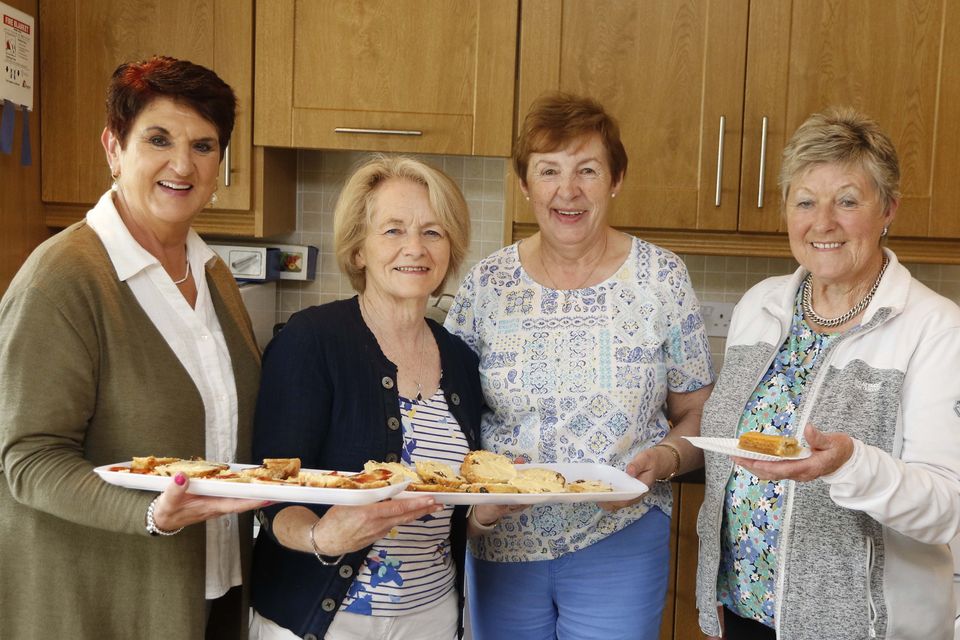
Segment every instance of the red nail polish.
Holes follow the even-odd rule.
[[[179,486],[180,486],[184,485],[186,481],[186,477],[184,473],[180,472],[181,473],[177,473],[174,479],[175,483]]]

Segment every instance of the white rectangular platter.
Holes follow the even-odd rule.
[[[622,501],[631,500],[645,494],[649,489],[644,483],[613,467],[597,463],[556,463],[548,464],[532,463],[516,466],[520,468],[544,468],[553,470],[562,474],[568,483],[577,480],[598,480],[613,486],[613,492],[569,493],[482,493],[405,491],[399,494],[397,498],[410,498],[424,496],[433,496],[437,502],[449,505],[489,504],[512,505],[554,503],[595,502]]]
[[[802,447],[798,455],[790,457],[784,457],[739,449],[737,438],[701,437],[694,437],[682,436],[693,445],[704,450],[729,456],[755,460],[779,462],[802,459],[811,456],[810,448]]]
[[[289,485],[233,482],[209,479],[190,478],[188,492],[199,495],[255,499],[269,501],[340,505],[359,505],[377,502],[391,497],[403,491],[409,482],[404,482],[376,489],[323,488]],[[130,462],[99,466],[94,470],[105,482],[128,488],[161,492],[174,480],[170,477],[141,474],[110,470],[117,467],[130,467]],[[231,464],[230,469],[236,471],[258,465]],[[317,470],[304,469],[310,473]]]

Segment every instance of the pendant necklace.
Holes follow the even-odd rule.
[[[416,385],[417,389],[415,400],[416,403],[422,402],[423,398],[422,393],[422,382],[426,332],[425,322],[421,324],[421,335],[419,355],[418,372],[414,381]],[[364,300],[362,295],[358,297],[362,316],[367,320],[369,327],[376,338],[376,331],[373,325],[373,318]]]
[[[185,275],[180,279],[172,282],[176,285],[180,285],[184,283],[189,277],[191,273],[191,266],[188,258],[186,261],[186,271]]]
[[[821,317],[814,311],[812,303],[812,273],[808,273],[803,283],[802,302],[804,313],[818,325],[828,328],[832,328],[842,325],[863,311],[875,295],[889,262],[884,254],[882,267],[875,282],[867,295],[848,311],[840,316],[830,319]]]
[[[547,277],[552,288],[556,290],[564,290],[565,296],[569,296],[569,291],[582,289],[593,276],[605,257],[608,241],[608,237],[605,232],[603,248],[599,257],[586,277],[575,286],[571,288],[561,289],[557,286],[557,282],[549,271],[543,258],[542,245],[541,240],[541,246],[538,250],[538,257],[545,274]]]

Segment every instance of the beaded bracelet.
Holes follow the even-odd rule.
[[[152,536],[172,536],[181,532],[183,527],[177,529],[172,531],[163,530],[156,525],[154,517],[157,502],[160,498],[159,494],[149,505],[146,514],[146,532]]]
[[[339,564],[346,554],[342,554],[334,560],[328,560],[329,556],[325,556],[322,554],[317,546],[314,535],[315,528],[320,522],[320,518],[314,522],[309,531],[309,536],[313,550],[315,556],[320,563],[325,566],[335,566]]]

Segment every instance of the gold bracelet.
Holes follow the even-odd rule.
[[[679,450],[675,445],[665,442],[660,442],[653,447],[663,447],[668,449],[673,453],[675,460],[675,466],[672,472],[663,478],[657,478],[656,482],[666,483],[673,479],[680,471],[681,463],[681,455]]]

